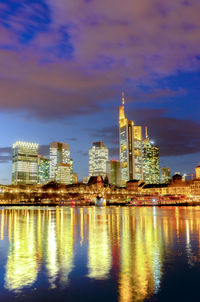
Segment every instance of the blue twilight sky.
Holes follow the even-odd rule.
[[[193,173],[195,166],[200,162],[200,125],[199,121],[200,103],[200,0],[151,0],[75,0],[71,1],[63,0],[0,0],[0,125],[1,129],[0,150],[0,183],[11,183],[11,144],[17,140],[38,142],[41,146],[40,152],[48,156],[48,146],[51,141],[64,141],[70,144],[71,156],[74,160],[75,171],[79,173],[79,179],[88,175],[88,158],[87,153],[93,141],[103,140],[110,149],[110,157],[117,157],[116,144],[118,147],[118,107],[121,102],[121,91],[125,90],[126,102],[126,113],[128,118],[134,120],[136,125],[148,126],[150,136],[160,148],[160,166],[166,165],[171,168],[172,172]]]

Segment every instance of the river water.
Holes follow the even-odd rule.
[[[0,208],[0,301],[104,301],[118,301],[122,302],[137,301],[200,301],[200,207],[105,207],[105,208],[87,207],[10,207]]]

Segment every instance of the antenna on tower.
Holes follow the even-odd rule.
[[[124,107],[124,92],[122,92],[122,104]]]
[[[148,128],[149,127],[145,126],[145,135],[147,139],[148,137]]]

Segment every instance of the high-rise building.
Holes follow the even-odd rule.
[[[57,183],[64,184],[66,185],[71,183],[70,176],[70,164],[67,164],[61,163],[57,165],[56,170],[56,175],[55,179]]]
[[[146,130],[146,137],[144,141],[143,142],[143,175],[145,183],[150,184],[158,184],[159,182],[159,151],[158,147],[153,144],[150,140],[147,133],[147,127]]]
[[[93,148],[89,149],[89,177],[101,175],[103,177],[107,176],[106,175],[106,163],[108,160],[108,156],[109,152],[108,149],[102,141],[98,142],[94,142],[92,147]]]
[[[36,185],[38,182],[38,144],[34,143],[19,141],[18,141],[13,144],[12,148],[13,152],[12,159],[12,184],[15,185]]]
[[[61,142],[52,142],[50,145],[50,178],[51,180],[55,180],[56,174],[56,170],[59,164],[70,164],[70,148],[68,144]]]
[[[197,166],[195,169],[195,171],[196,179],[200,179],[200,166]]]
[[[162,167],[161,170],[161,183],[169,183],[171,178],[171,173],[170,168],[166,167]]]
[[[73,184],[73,159],[70,159],[70,183]]]
[[[119,186],[121,185],[121,178],[120,169],[120,165],[119,161],[111,160],[109,161],[107,161],[106,166],[106,172],[108,177],[109,183],[114,185]]]
[[[139,180],[143,178],[142,163],[142,126],[135,126],[133,121],[129,120],[125,117],[124,106],[124,92],[122,95],[122,104],[119,108],[119,127],[120,149],[120,154],[121,176],[121,182],[124,187],[126,183],[129,180],[135,179]]]
[[[38,184],[44,184],[48,182],[49,180],[49,159],[43,156],[38,155]]]

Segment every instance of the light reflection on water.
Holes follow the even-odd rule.
[[[29,294],[29,290],[33,289],[39,292],[42,285],[48,290],[63,292],[63,296],[75,286],[78,292],[79,281],[83,280],[86,287],[90,288],[92,280],[94,288],[99,281],[105,284],[110,280],[110,293],[117,291],[118,301],[123,302],[149,300],[163,290],[162,283],[168,270],[176,264],[177,259],[190,268],[200,261],[200,208],[185,207],[166,207],[162,208],[150,207],[133,208],[123,207],[111,207],[103,208],[87,207],[79,208],[63,207],[49,208],[45,207],[41,208],[16,207],[0,209],[0,251],[5,257],[0,260],[1,270],[4,280],[2,286],[0,284],[0,291],[4,291],[4,296],[12,294]]]

